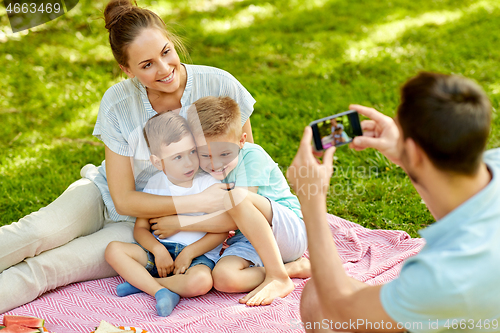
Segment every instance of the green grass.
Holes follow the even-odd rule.
[[[251,120],[255,142],[263,146],[284,170],[290,163],[296,151],[304,127],[312,120],[345,110],[351,102],[372,106],[392,117],[399,100],[399,87],[407,79],[422,70],[461,74],[475,79],[488,93],[494,107],[493,128],[488,147],[500,147],[500,119],[496,116],[500,94],[499,50],[500,40],[500,4],[495,0],[387,0],[375,1],[315,0],[268,1],[198,0],[181,1],[161,0],[138,3],[159,13],[185,39],[193,63],[219,67],[232,73],[251,93],[257,101]],[[86,163],[100,164],[104,157],[104,146],[91,135],[101,97],[106,89],[123,78],[110,52],[103,20],[99,19],[106,2],[99,0],[81,0],[78,6],[67,14],[26,34],[12,35],[2,7],[0,22],[0,139],[0,212],[0,225],[8,224],[50,203],[72,182],[79,177],[79,169]],[[343,147],[336,152],[336,169],[328,202],[329,212],[371,228],[402,229],[417,237],[416,230],[435,221],[402,170],[392,165],[378,152],[371,150],[356,152]]]

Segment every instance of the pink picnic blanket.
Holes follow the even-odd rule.
[[[45,326],[50,332],[63,333],[87,333],[93,330],[102,319],[114,325],[131,326],[144,329],[152,333],[169,332],[226,332],[230,333],[241,332],[302,332],[299,311],[301,293],[307,280],[294,279],[296,289],[284,299],[276,299],[270,306],[250,307],[237,302],[244,294],[225,294],[213,290],[204,296],[183,299],[169,317],[160,317],[156,315],[154,298],[144,293],[132,295],[121,298],[116,296],[115,288],[123,279],[119,277],[103,279],[72,284],[47,293],[30,303],[5,313],[11,315],[23,315],[39,317],[46,320]],[[405,259],[416,254],[424,245],[424,239],[412,239],[406,232],[389,230],[371,230],[332,215],[328,215],[328,221],[347,274],[359,280],[372,285],[385,283],[397,277]]]

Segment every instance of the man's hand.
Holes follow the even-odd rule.
[[[155,265],[156,265],[159,277],[163,278],[166,277],[173,271],[174,267],[174,261],[173,261],[171,256],[167,249],[161,244],[159,245],[161,246],[156,247],[153,253],[155,257]]]
[[[155,235],[157,235],[161,239],[167,238],[172,236],[180,231],[180,224],[179,219],[177,215],[172,215],[168,216],[149,219],[149,223],[151,224],[151,230],[153,230]]]
[[[373,148],[378,150],[390,160],[397,165],[401,165],[400,159],[400,155],[397,148],[397,143],[400,135],[399,130],[395,122],[392,118],[385,115],[372,108],[365,107],[360,105],[350,105],[349,109],[357,111],[360,114],[370,118],[370,120],[362,120],[361,125],[363,132],[363,136],[355,137],[352,143],[348,146],[359,151],[368,148]]]
[[[176,258],[176,259],[174,263],[174,274],[184,274],[191,264],[193,258],[189,251],[189,247],[185,247],[179,254]]]
[[[331,147],[326,150],[323,155],[323,165],[313,154],[313,149],[311,144],[312,136],[312,130],[308,125],[305,129],[298,151],[286,173],[287,178],[295,191],[301,200],[308,200],[318,195],[326,195],[333,170],[332,164],[335,147]]]

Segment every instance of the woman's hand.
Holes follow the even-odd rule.
[[[175,262],[174,263],[174,274],[184,274],[190,266],[193,259],[188,247],[185,247],[179,254],[176,258]]]
[[[400,154],[397,148],[397,143],[400,135],[398,127],[394,120],[372,108],[365,107],[360,105],[350,105],[349,109],[357,111],[360,114],[370,118],[370,120],[362,120],[361,125],[363,132],[363,136],[355,137],[352,143],[348,146],[359,151],[368,148],[373,148],[378,150],[385,156],[394,163],[401,166],[400,158]]]
[[[227,186],[224,182],[219,184],[215,184],[206,189],[202,192],[198,194],[199,198],[196,203],[204,206],[203,211],[206,213],[212,213],[217,211],[224,210],[224,198],[227,193]]]
[[[155,263],[158,273],[159,277],[163,278],[166,277],[173,271],[174,267],[174,261],[173,261],[171,256],[167,249],[161,244],[157,247],[153,253],[155,257]]]
[[[166,216],[155,218],[150,219],[149,222],[151,225],[151,230],[153,230],[155,235],[162,239],[170,237],[174,235],[180,231],[180,224],[179,219],[177,215],[169,215],[171,216]]]
[[[333,170],[332,164],[335,147],[331,147],[326,150],[323,155],[323,164],[320,163],[313,153],[313,149],[311,144],[312,138],[312,130],[308,125],[305,129],[298,151],[286,173],[287,178],[301,201],[308,200],[319,195],[326,197],[330,180]]]

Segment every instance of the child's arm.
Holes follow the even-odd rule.
[[[181,216],[175,215],[166,216],[150,219],[151,229],[161,238],[167,238],[181,231],[198,231],[212,233],[220,233],[238,229],[232,218],[226,211],[221,210],[213,213],[195,216],[185,215]],[[257,193],[258,189],[257,185],[252,187],[246,187],[250,192]]]
[[[183,274],[189,267],[193,259],[210,251],[217,247],[220,244],[227,238],[228,234],[227,231],[223,233],[208,233],[203,237],[197,241],[185,247],[177,257],[174,264],[175,266],[174,270],[174,274]]]
[[[155,231],[155,235],[158,235],[160,239],[167,238],[181,231],[195,231],[213,233],[222,233],[237,229],[236,225],[230,215],[224,211],[216,211],[218,212],[198,216],[194,216],[182,215],[184,216],[175,215],[167,216],[151,219],[149,221],[151,225],[151,229]],[[182,225],[180,220],[182,217]]]
[[[259,187],[257,186],[250,186],[246,187],[242,187],[245,188],[249,191],[254,192],[252,193],[257,193]]]
[[[134,237],[137,242],[143,247],[147,250],[151,252],[155,257],[155,264],[157,268],[160,277],[165,277],[173,271],[174,267],[174,263],[170,254],[166,248],[153,236],[150,230],[150,225],[147,219],[141,218],[137,218],[135,223],[134,230]]]

